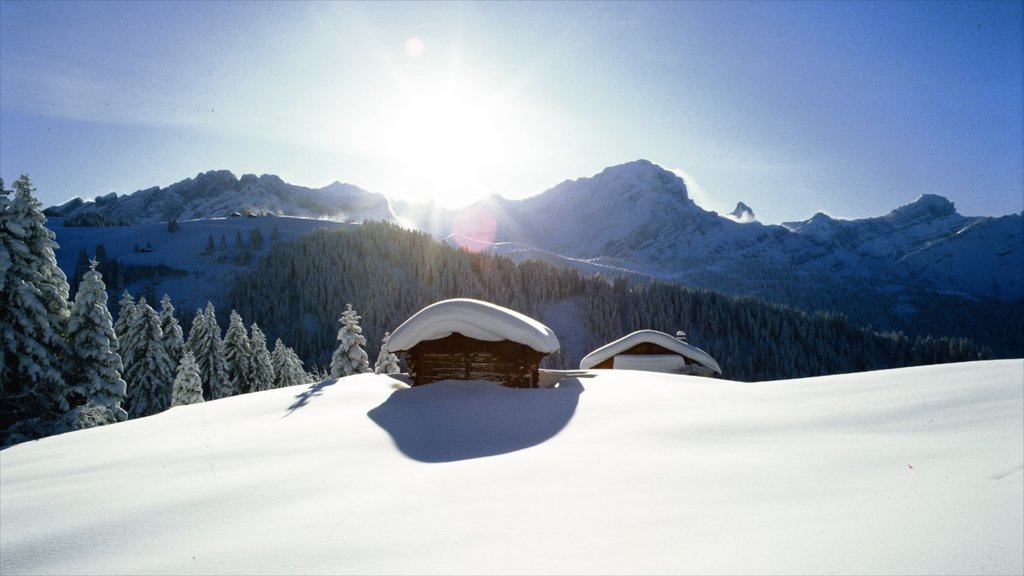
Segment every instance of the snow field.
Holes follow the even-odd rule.
[[[409,389],[400,377],[364,375],[178,407],[154,416],[17,445],[0,453],[0,573],[49,573],[305,573],[554,573],[1013,574],[1024,568],[1024,359],[945,365],[754,384],[621,370],[567,373],[555,389],[515,390],[488,383],[448,381]]]

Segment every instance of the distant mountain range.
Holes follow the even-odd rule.
[[[737,295],[749,295],[803,308],[845,311],[853,320],[879,328],[904,329],[952,299],[958,303],[980,301],[1024,306],[1024,214],[976,218],[960,215],[951,201],[930,193],[881,217],[842,221],[820,213],[804,221],[767,226],[757,221],[753,209],[741,202],[727,216],[700,208],[689,196],[684,179],[644,159],[607,168],[592,177],[567,180],[538,195],[517,201],[493,196],[459,211],[395,201],[338,181],[319,190],[288,184],[273,175],[236,177],[228,171],[210,171],[163,188],[153,188],[121,196],[113,194],[88,201],[78,199],[47,209],[48,215],[68,218],[93,212],[124,221],[143,223],[228,216],[232,214],[279,214],[348,221],[385,220],[411,226],[472,249],[497,251],[518,260],[538,258],[574,266],[588,272],[621,272],[675,281]]]
[[[138,224],[165,222],[171,219],[186,220],[229,216],[233,214],[260,215],[285,215],[329,219],[341,221],[393,220],[388,201],[383,195],[371,193],[353,185],[335,182],[325,187],[315,189],[286,183],[277,176],[245,174],[240,179],[228,170],[207,171],[164,188],[155,187],[124,195],[113,193],[88,201],[77,198],[45,210],[48,216],[72,217],[90,213],[102,214],[110,219]]]

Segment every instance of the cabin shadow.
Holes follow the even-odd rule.
[[[585,391],[578,377],[563,377],[555,387],[525,389],[504,387],[492,382],[449,380],[394,391],[383,404],[366,413],[370,419],[390,434],[397,448],[406,456],[417,461],[433,463],[450,462],[504,454],[535,446],[549,440],[565,427],[574,415],[580,394]]]

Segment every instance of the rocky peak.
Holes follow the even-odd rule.
[[[889,213],[885,218],[901,223],[907,224],[930,221],[953,215],[957,213],[953,202],[942,196],[934,194],[924,194],[911,203],[900,207]]]
[[[752,209],[742,201],[737,203],[736,208],[727,215],[733,220],[743,223],[752,222],[756,221],[756,217]]]

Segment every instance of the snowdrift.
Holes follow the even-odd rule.
[[[514,390],[483,382],[445,382],[409,389],[401,378],[365,375],[179,407],[151,417],[15,446],[0,452],[0,574],[140,574],[551,573],[1020,574],[1024,566],[1024,359],[947,365],[754,384],[618,370],[565,373],[555,389]]]

